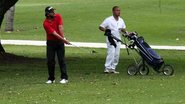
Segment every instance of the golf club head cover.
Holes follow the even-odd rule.
[[[106,29],[105,33],[103,34],[106,36],[108,36],[108,40],[110,43],[110,45],[113,45],[116,49],[117,46],[112,36],[111,31],[110,29]]]
[[[111,35],[111,30],[110,29],[106,29],[104,35],[107,36],[111,36],[112,34]]]
[[[110,43],[110,45],[113,45],[116,49],[117,46],[113,38],[114,37],[108,36],[108,40]]]

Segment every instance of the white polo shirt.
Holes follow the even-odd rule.
[[[126,27],[124,20],[120,17],[119,16],[118,21],[112,16],[108,17],[101,23],[103,24],[100,24],[100,26],[106,29],[110,29],[112,34],[113,35],[118,38],[121,39],[121,31],[118,29],[122,28],[125,29]]]

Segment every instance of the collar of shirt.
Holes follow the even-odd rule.
[[[120,20],[120,16],[119,15],[118,20],[115,19],[113,15],[111,17],[112,20],[119,21]]]

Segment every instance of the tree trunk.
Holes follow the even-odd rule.
[[[0,43],[0,53],[5,53],[5,51],[2,45],[1,44],[1,40]]]
[[[4,15],[8,9],[14,5],[15,5],[15,3],[19,0],[0,0],[0,27],[1,29],[2,20],[3,22]],[[6,52],[5,51],[1,44],[1,41],[0,43],[0,53],[4,52],[2,53]]]
[[[14,30],[13,26],[14,20],[14,19],[15,5],[11,7],[6,13],[6,22],[5,31],[8,32],[13,32]]]

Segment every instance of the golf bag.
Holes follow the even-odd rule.
[[[137,46],[138,52],[144,61],[146,61],[148,64],[149,65],[152,67],[153,67],[154,70],[158,71],[164,63],[163,59],[152,49],[149,45],[145,42],[143,37],[136,37],[138,36],[134,33],[131,33],[129,37],[128,38],[128,39],[134,42],[130,45],[129,46],[130,48],[134,48],[134,46]]]

